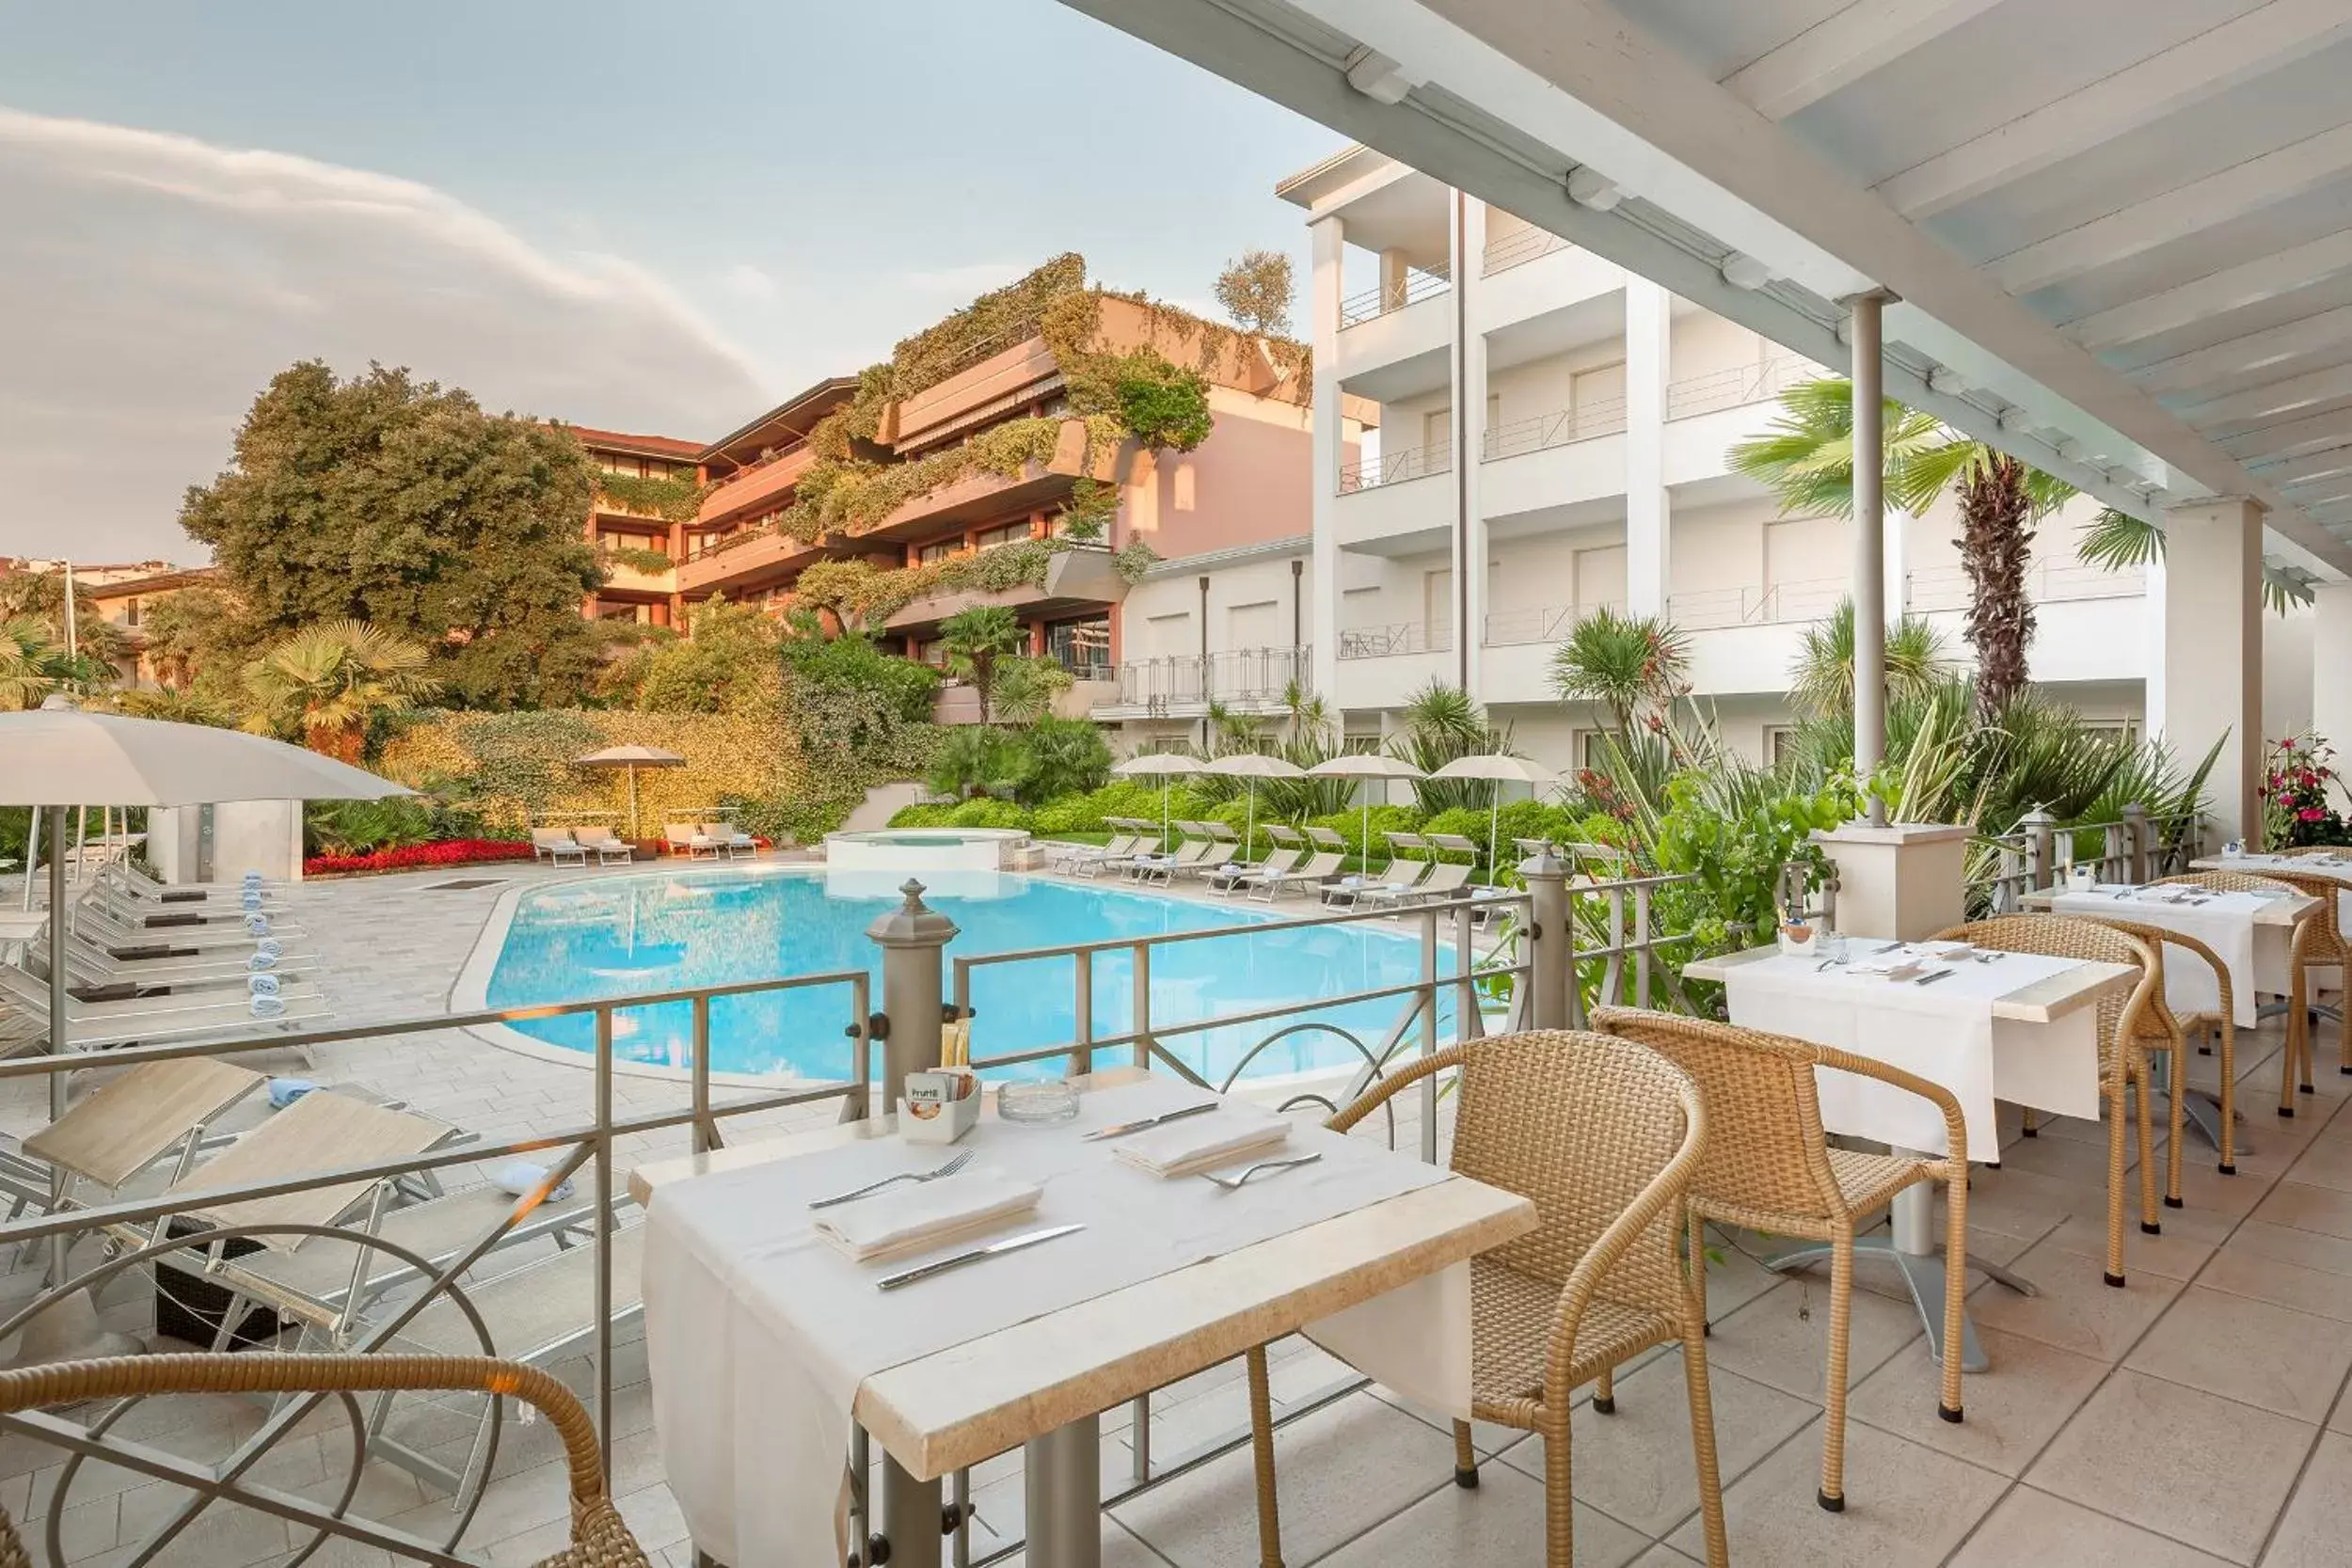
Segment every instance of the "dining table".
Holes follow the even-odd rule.
[[[850,1456],[868,1441],[882,1450],[879,1525],[893,1568],[937,1568],[944,1540],[943,1480],[1005,1451],[1024,1450],[1027,1562],[1035,1568],[1097,1568],[1101,1556],[1100,1414],[1296,1331],[1410,1396],[1469,1414],[1469,1259],[1536,1227],[1534,1203],[1359,1136],[1293,1120],[1279,1148],[1232,1163],[1314,1157],[1234,1188],[1141,1168],[1119,1156],[1128,1138],[1088,1135],[1216,1101],[1216,1113],[1267,1115],[1179,1078],[1122,1067],[1074,1079],[1076,1116],[1054,1126],[1006,1119],[990,1093],[977,1124],[952,1147],[908,1141],[892,1115],[638,1165],[628,1186],[646,1212],[645,1333],[659,1446],[698,1560],[739,1568],[836,1568],[851,1544],[847,1520],[865,1481]],[[924,1192],[985,1181],[1034,1189],[1036,1199],[1004,1224],[884,1260],[862,1260],[818,1232],[818,1218],[855,1211],[810,1206],[884,1179],[928,1175],[952,1165]],[[1030,1242],[896,1289],[881,1280],[1003,1241]]]
[[[1723,984],[1731,1023],[1868,1056],[1944,1086],[1959,1101],[1971,1162],[1997,1162],[1996,1101],[2095,1120],[2101,1109],[2097,1018],[2100,1000],[2137,982],[2137,966],[2013,953],[1946,952],[1881,936],[1845,933],[1841,957],[1818,952],[1788,953],[1775,944],[1692,961],[1683,978]],[[1880,1081],[1824,1068],[1817,1075],[1823,1126],[1831,1133],[1884,1144],[1899,1153],[1948,1154],[1943,1114],[1931,1101]],[[1936,1234],[1933,1184],[1919,1182],[1896,1196],[1889,1235],[1856,1238],[1855,1255],[1895,1263],[1912,1294],[1936,1358],[1944,1356],[1945,1263]],[[1782,1272],[1828,1259],[1830,1248],[1807,1243],[1772,1255],[1765,1262]],[[2038,1294],[2029,1279],[1972,1256],[1966,1265],[2011,1290]],[[1971,1321],[1963,1318],[1962,1365],[1971,1373],[1990,1367]]]

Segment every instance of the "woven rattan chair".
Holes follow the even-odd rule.
[[[2181,1179],[2186,1090],[2187,1019],[2175,1016],[2166,993],[2166,965],[2204,962],[2217,977],[2225,1014],[2233,1006],[2232,987],[2226,964],[2201,941],[2161,927],[2113,916],[2074,916],[2094,919],[2126,932],[2143,943],[2156,958],[2157,970],[2147,1006],[2139,1019],[2136,1042],[2150,1057],[2150,1076],[2153,1080],[2154,1055],[2163,1054],[2166,1061],[2166,1092],[2168,1099],[2168,1139],[2165,1207],[2182,1208]],[[2139,1086],[2139,1111],[2143,1124],[2142,1159],[2146,1160],[2147,1085]],[[2232,1162],[2231,1149],[2225,1146],[2224,1164]],[[2168,956],[2166,947],[2184,950]],[[2207,1022],[2211,1015],[2190,1015]],[[2234,1057],[2233,1040],[2228,1055]]]
[[[1727,1557],[1699,1301],[1684,1273],[1679,1253],[1685,1197],[1705,1147],[1705,1111],[1692,1080],[1656,1053],[1627,1040],[1584,1032],[1535,1031],[1479,1039],[1417,1061],[1343,1111],[1328,1125],[1345,1132],[1405,1088],[1438,1072],[1458,1069],[1452,1169],[1535,1200],[1541,1227],[1471,1261],[1473,1416],[1540,1434],[1546,1442],[1548,1568],[1572,1568],[1573,1547],[1570,1451],[1570,1399],[1577,1386],[1597,1380],[1595,1411],[1611,1413],[1613,1370],[1645,1349],[1681,1341],[1708,1564],[1724,1568]],[[1248,1353],[1263,1568],[1279,1568],[1279,1541],[1264,1355]],[[1477,1486],[1476,1462],[1469,1424],[1455,1422],[1457,1485]]]
[[[2314,1059],[2312,1022],[2319,990],[2313,970],[2335,969],[2340,992],[2352,972],[2352,943],[2343,928],[2339,899],[2346,885],[2332,877],[2267,868],[2265,878],[2317,898],[2320,908],[2298,925],[2291,953],[2292,991],[2289,1000],[2286,1059],[2282,1062],[2280,1116],[2293,1117],[2295,1086],[2307,1094],[2315,1092],[2312,1078]],[[2339,1070],[2352,1075],[2352,1044],[2343,1038],[2344,1020],[2339,1016]],[[2297,856],[2342,852],[2322,846],[2289,852]]]
[[[2157,953],[2125,930],[2095,921],[2057,915],[2006,915],[1937,932],[1935,940],[1965,941],[1980,948],[2130,965],[2139,970],[2139,980],[2127,991],[2109,991],[2098,1001],[2096,1022],[2102,1091],[2108,1106],[2108,1231],[2105,1280],[2110,1287],[2124,1287],[2125,1141],[2129,1093],[2137,1087],[2139,1114],[2141,1229],[2150,1235],[2162,1233],[2153,1176],[2148,1093],[2149,1052],[2142,1043],[2152,997],[2161,993],[2161,967]]]
[[[1963,1113],[1948,1089],[1876,1060],[1816,1044],[1700,1019],[1610,1006],[1594,1013],[1595,1028],[1652,1048],[1682,1069],[1699,1085],[1710,1133],[1688,1199],[1690,1272],[1703,1310],[1705,1303],[1704,1224],[1709,1221],[1826,1243],[1833,1248],[1825,1412],[1819,1504],[1841,1513],[1854,1239],[1858,1222],[1888,1205],[1899,1192],[1923,1181],[1942,1181],[1947,1194],[1946,1323],[1939,1414],[1949,1422],[1963,1419],[1960,1345],[1964,1332],[1967,1159]],[[1828,1147],[1814,1069],[1824,1067],[1860,1074],[1909,1090],[1933,1102],[1944,1115],[1949,1154],[1942,1158],[1873,1154]]]
[[[2290,945],[2290,998],[2279,1007],[2290,1017],[2287,1054],[2281,1065],[2281,1117],[2293,1117],[2293,1092],[2289,1086],[2304,1047],[2295,1044],[2297,1026],[2309,1024],[2309,1000],[2315,992],[2306,971],[2313,965],[2312,953],[2327,954],[2331,942],[2324,928],[2312,926],[2312,916],[2307,916],[2296,925]],[[2229,871],[2200,871],[2158,879],[2160,882],[2190,884],[2224,892],[2269,892],[2291,895],[2310,894],[2322,879],[2297,878],[2292,873],[2271,875]],[[2234,1107],[2233,1030],[2226,1022],[2221,1037],[2225,1053],[2222,1099],[2225,1115]],[[2320,968],[2341,963],[2344,940],[2340,933],[2334,940],[2336,958],[2319,959]],[[2234,1175],[2233,1145],[2224,1145],[2223,1172]],[[2320,895],[2323,910],[2332,913],[2336,908],[2333,889]],[[2303,1090],[2312,1092],[2308,1058],[2301,1061]],[[2185,1027],[2195,1021],[2183,1020]]]
[[[541,1561],[537,1568],[648,1568],[648,1560],[607,1494],[595,1428],[580,1403],[563,1384],[540,1370],[491,1358],[400,1355],[262,1354],[210,1354],[129,1357],[62,1363],[0,1372],[0,1411],[12,1412],[84,1401],[180,1393],[475,1391],[520,1399],[544,1413],[565,1445],[571,1497],[571,1544]],[[30,1568],[30,1560],[5,1513],[0,1513],[0,1568]]]

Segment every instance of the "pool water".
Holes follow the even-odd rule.
[[[880,951],[864,932],[899,901],[892,877],[794,870],[643,875],[555,885],[521,895],[486,987],[486,1006],[510,1008],[865,968],[873,977],[872,1006],[881,1007]],[[970,872],[922,873],[927,901],[960,927],[947,958],[1185,931],[1228,930],[1232,934],[1154,948],[1150,1006],[1155,1029],[1409,982],[1421,975],[1419,937],[1383,923],[1281,930],[1263,928],[1303,912],[1295,901],[1279,912],[1011,874]],[[715,999],[711,1005],[712,1070],[839,1079],[851,1069],[850,988],[837,986]],[[973,974],[974,1054],[987,1057],[1070,1041],[1075,1034],[1074,959],[1064,958],[982,968]],[[1168,1036],[1167,1049],[1213,1082],[1221,1082],[1251,1046],[1287,1024],[1308,1021],[1347,1031],[1377,1053],[1410,998],[1399,997],[1304,1010],[1289,1018]],[[691,1005],[676,1003],[625,1010],[614,1017],[615,1054],[625,1060],[685,1068],[691,1061]],[[1329,1028],[1310,1028],[1276,1042],[1248,1065],[1250,1078],[1359,1065],[1362,1057]],[[1096,1037],[1125,1033],[1132,1023],[1132,958],[1119,951],[1095,958],[1093,1022]],[[583,1052],[594,1050],[592,1015],[522,1021],[509,1026],[538,1040]],[[1063,1059],[1009,1070],[1029,1076],[1058,1075]]]

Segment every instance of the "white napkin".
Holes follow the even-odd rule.
[[[1915,957],[1901,952],[1854,960],[1849,967],[1849,973],[1866,977],[1902,978],[1917,974],[1923,967]]]
[[[1117,1147],[1116,1159],[1153,1174],[1171,1178],[1195,1174],[1283,1144],[1291,1133],[1290,1120],[1257,1107],[1228,1102],[1216,1112],[1179,1120],[1120,1141]]]
[[[1035,1210],[1042,1195],[1040,1186],[982,1169],[930,1182],[918,1183],[820,1212],[813,1224],[817,1234],[855,1261],[866,1262],[914,1253],[986,1229]]]

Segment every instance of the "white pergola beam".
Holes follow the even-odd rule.
[[[1857,0],[1724,78],[1722,86],[1770,119],[1781,120],[1931,41],[1998,4],[2000,0]]]
[[[2335,410],[2282,424],[2275,425],[2223,439],[2218,445],[2241,458],[2259,456],[2296,456],[2308,451],[2334,448],[2352,440],[2352,410]]]
[[[2217,314],[2252,306],[2325,282],[2352,268],[2352,230],[2345,230],[2213,273],[2175,287],[2062,324],[2065,335],[2092,351],[2118,347],[2197,324]]]
[[[2236,434],[2283,420],[2323,404],[2352,397],[2352,363],[2325,369],[2181,409],[2182,417],[2206,432]]]
[[[2010,293],[2025,294],[2143,253],[2168,242],[2221,226],[2311,191],[2352,169],[2352,126],[2344,126],[2259,156],[2010,252],[1989,264],[1991,275]]]
[[[2250,81],[2352,34],[2352,19],[2341,0],[2274,0],[2124,69],[1890,177],[1876,187],[1880,197],[1915,223]]]
[[[2251,465],[2249,469],[2265,483],[2284,487],[2291,493],[2294,486],[2343,473],[2352,473],[2352,442],[2343,446],[2293,458]]]
[[[2142,389],[2158,395],[2256,373],[2270,366],[2352,341],[2352,306],[2344,306],[2160,361],[2126,372]]]

